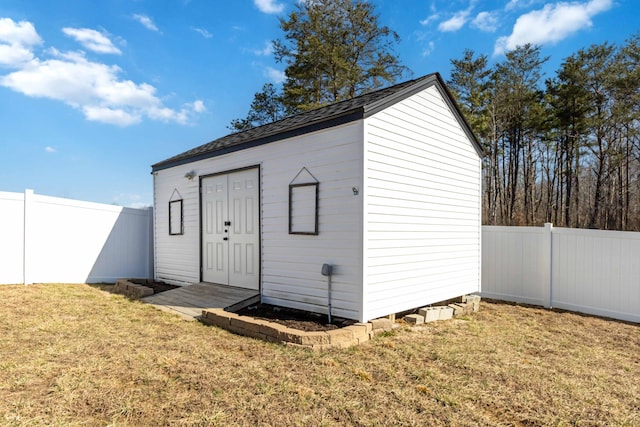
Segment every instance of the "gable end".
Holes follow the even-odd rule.
[[[420,80],[419,82],[393,94],[383,99],[365,106],[364,118],[367,118],[397,103],[430,87],[435,85],[440,94],[474,147],[479,157],[484,157],[484,150],[476,137],[467,121],[464,117],[453,95],[449,90],[439,73],[433,73]]]

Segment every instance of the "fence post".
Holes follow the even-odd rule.
[[[28,285],[33,283],[31,276],[31,266],[30,264],[31,256],[30,252],[33,246],[32,243],[33,238],[31,229],[32,230],[34,211],[34,205],[33,201],[34,197],[34,191],[31,189],[25,189],[24,194],[24,199],[23,212],[24,217],[23,226],[23,284]]]
[[[548,274],[546,287],[548,292],[547,296],[547,300],[545,306],[548,308],[552,308],[553,302],[553,235],[552,237],[553,229],[553,223],[545,223],[545,239],[547,239],[547,243],[545,245],[545,254],[547,270]]]

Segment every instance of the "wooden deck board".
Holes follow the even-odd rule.
[[[225,308],[238,303],[252,297],[259,295],[259,291],[208,283],[198,283],[149,296],[141,299],[141,301],[153,305],[162,310],[177,314],[184,318],[193,320],[201,315],[203,309],[208,308]]]

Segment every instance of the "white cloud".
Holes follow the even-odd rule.
[[[159,31],[158,27],[154,24],[151,18],[145,15],[137,14],[132,15],[132,17],[146,28],[152,31],[159,32]]]
[[[65,34],[73,38],[86,48],[95,52],[109,54],[116,54],[120,55],[121,51],[111,42],[111,40],[96,30],[85,28],[71,28],[67,27],[62,29]]]
[[[262,49],[257,49],[253,51],[253,53],[259,56],[270,56],[273,52],[273,45],[271,41],[265,41],[264,46]]]
[[[0,44],[0,65],[10,66],[21,63],[27,63],[33,59],[33,54],[29,49],[22,46],[16,45],[12,45]]]
[[[505,7],[505,10],[509,11],[510,10],[517,8],[527,8],[537,3],[541,3],[545,0],[510,0]]]
[[[285,4],[279,3],[275,0],[254,0],[254,3],[259,10],[264,13],[271,14],[276,14],[280,13],[284,10]]]
[[[427,47],[426,47],[422,50],[421,55],[424,57],[428,56],[434,51],[435,45],[433,41],[429,41],[431,42],[428,42]]]
[[[592,0],[586,4],[586,9],[588,13],[592,16],[601,12],[609,10],[613,5],[613,0]]]
[[[193,102],[192,107],[193,111],[197,113],[201,113],[206,111],[206,108],[202,100],[197,100]]]
[[[187,124],[189,117],[190,112],[194,110],[191,108],[183,108],[179,110],[170,109],[170,108],[162,106],[154,106],[149,108],[146,112],[149,117],[155,120],[159,120],[167,122],[174,122],[182,124]]]
[[[430,24],[432,22],[440,18],[440,15],[436,13],[435,13],[420,21],[419,22],[422,26],[426,26]]]
[[[212,34],[205,29],[201,28],[192,27],[192,30],[198,33],[204,37],[205,38],[212,38],[213,36]]]
[[[454,32],[462,28],[467,21],[471,10],[467,8],[467,10],[460,11],[454,14],[454,16],[447,20],[440,23],[438,29],[443,32]]]
[[[54,147],[48,146],[47,146],[44,148],[45,152],[50,153],[55,153],[57,151]]]
[[[41,39],[37,33],[32,23],[24,21],[16,22],[8,18],[0,18],[0,65],[11,66],[27,63],[33,59],[31,48],[42,43]]]
[[[497,28],[498,22],[497,16],[489,12],[483,11],[478,14],[472,21],[471,25],[476,28],[482,31],[489,32],[495,32]]]
[[[0,63],[15,70],[7,74],[0,74],[0,85],[11,89],[27,96],[53,99],[64,103],[82,112],[88,120],[123,126],[139,123],[143,118],[185,124],[196,114],[204,111],[204,104],[198,100],[178,110],[167,107],[156,94],[156,87],[146,83],[138,83],[120,78],[121,69],[115,65],[109,65],[88,60],[82,52],[61,52],[54,48],[48,48],[46,57],[36,57],[28,44],[35,43],[41,39],[32,36],[27,38],[14,38],[15,44],[0,44]],[[0,34],[0,43],[11,38],[5,34]]]
[[[514,25],[511,35],[500,37],[496,42],[494,48],[494,55],[499,55],[518,46],[528,43],[538,44],[555,43],[583,29],[591,27],[592,23],[591,18],[595,15],[610,9],[613,5],[613,0],[592,0],[584,3],[576,2],[561,2],[554,4],[547,4],[541,9],[532,11],[520,16]]]
[[[142,121],[140,114],[133,112],[128,112],[119,108],[105,107],[94,105],[86,105],[81,108],[87,120],[125,127],[131,125],[140,123]]]
[[[14,44],[26,46],[34,46],[42,43],[41,39],[37,33],[32,23],[25,21],[16,22],[9,18],[0,18],[0,40],[1,42],[13,45]]]
[[[267,68],[266,66],[265,73],[266,77],[270,79],[273,83],[281,83],[285,81],[286,79],[286,75],[284,72],[268,66]]]
[[[510,0],[505,7],[505,10],[510,10],[515,8],[516,7],[517,7],[519,0]]]

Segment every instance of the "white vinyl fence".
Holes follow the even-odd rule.
[[[549,223],[543,227],[515,227],[483,226],[482,245],[482,297],[541,305],[635,322],[640,322],[640,233],[562,228],[555,228]]]
[[[137,209],[38,195],[30,189],[23,193],[0,192],[0,217],[2,229],[0,240],[0,284],[63,283],[84,283],[113,282],[119,278],[149,278],[153,276],[153,259],[152,208]]]

